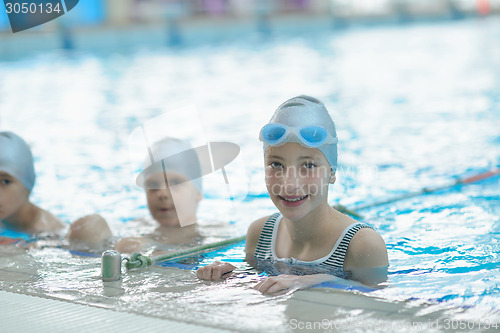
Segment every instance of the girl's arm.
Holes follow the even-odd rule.
[[[386,245],[383,239],[375,230],[366,228],[358,231],[351,240],[348,247],[344,263],[344,270],[350,272],[352,279],[359,281],[367,285],[375,285],[386,280],[387,278],[388,258]]]
[[[305,275],[301,276],[293,275],[281,275],[270,277],[260,282],[256,285],[253,288],[265,294],[282,294],[292,290],[305,289],[325,282],[338,280],[338,278],[332,275],[328,274],[316,274],[312,275]]]

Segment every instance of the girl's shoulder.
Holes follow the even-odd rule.
[[[258,219],[251,223],[248,229],[247,234],[247,243],[250,235],[250,238],[256,238],[256,242],[257,241],[262,231],[262,230],[268,221],[269,221],[268,229],[269,227],[273,228],[277,220],[281,217],[281,213],[274,213],[274,214],[266,216],[263,217]]]
[[[56,216],[50,212],[39,207],[36,207],[38,210],[37,218],[33,228],[35,232],[55,232],[60,230],[64,228],[65,224]]]
[[[258,241],[258,239],[263,228],[265,224],[270,217],[271,216],[265,216],[263,217],[258,219],[251,223],[248,229],[247,234],[247,243],[249,238],[252,239],[256,237]]]
[[[378,232],[371,228],[360,228],[354,235],[350,241],[344,263],[344,267],[348,266],[351,267],[378,267],[387,266],[388,264],[387,248],[384,240],[378,233]]]

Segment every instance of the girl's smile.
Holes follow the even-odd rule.
[[[306,148],[297,143],[287,143],[281,146],[269,147],[265,153],[266,175],[266,185],[271,199],[284,216],[292,220],[301,219],[321,204],[327,204],[328,185],[331,180],[330,175],[330,167],[327,160],[319,150],[314,148]]]
[[[287,206],[288,207],[296,207],[301,205],[309,196],[307,195],[303,196],[287,196],[285,197],[279,196],[282,201],[283,205]]]

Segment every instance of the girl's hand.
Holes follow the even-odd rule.
[[[291,275],[282,275],[270,277],[260,282],[256,285],[253,288],[265,294],[283,294],[291,290],[305,289],[324,282],[338,279],[333,276],[328,274],[316,274],[314,275],[305,275],[301,276]]]
[[[301,276],[291,275],[280,275],[271,277],[270,277],[260,282],[256,285],[253,288],[259,291],[264,294],[283,294],[290,290],[295,289],[300,289],[304,287],[301,282]]]
[[[216,261],[206,266],[201,267],[196,271],[197,277],[204,280],[219,281],[225,279],[231,275],[231,273],[236,267],[231,264],[224,262]]]

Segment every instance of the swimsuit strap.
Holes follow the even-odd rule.
[[[265,223],[263,228],[260,234],[254,256],[258,259],[262,259],[262,260],[271,258],[272,256],[271,248],[273,232],[274,227],[277,220],[281,213],[276,213],[271,215]]]
[[[319,266],[331,269],[332,268],[343,268],[344,261],[349,244],[351,240],[358,231],[363,228],[369,228],[373,229],[372,227],[364,223],[359,222],[351,225],[346,228],[335,244],[329,257],[322,262],[318,263]],[[264,260],[268,259],[272,259],[272,243],[274,230],[277,221],[280,216],[280,213],[275,213],[269,217],[261,231],[254,255],[256,259]]]
[[[344,230],[343,235],[336,243],[334,247],[334,250],[330,257],[319,265],[330,267],[343,268],[344,261],[349,244],[354,235],[362,228],[369,228],[373,229],[372,227],[366,224],[358,222],[349,226]]]

